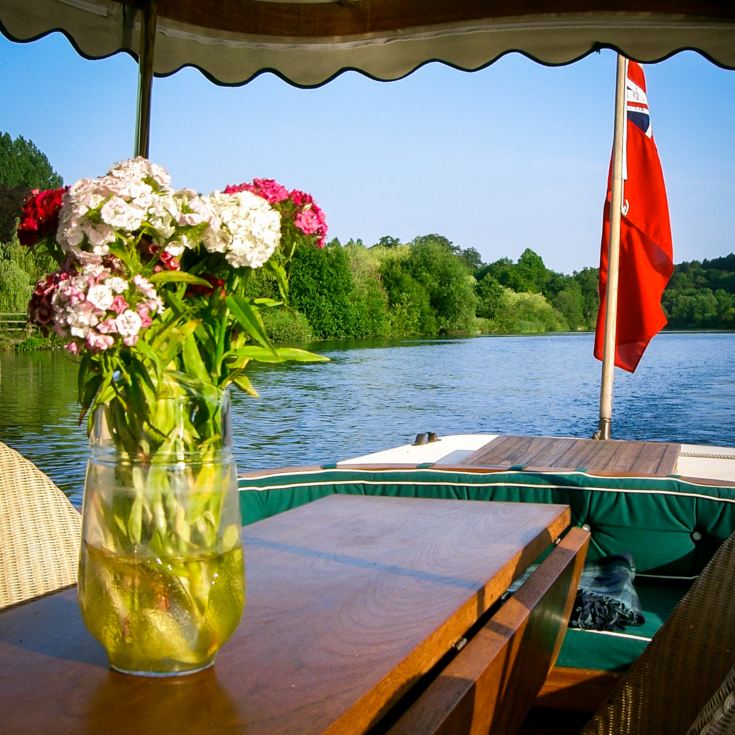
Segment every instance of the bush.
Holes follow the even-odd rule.
[[[353,337],[354,323],[353,307],[354,295],[353,282],[345,249],[335,243],[322,249],[310,248],[298,248],[291,262],[289,294],[291,305],[306,316],[315,337],[320,339]]]
[[[352,318],[351,316],[352,336],[356,338],[377,337],[385,337],[390,335],[391,329],[389,314],[389,300],[380,275],[380,260],[382,253],[354,245],[349,245],[344,248],[348,256],[353,285]]]
[[[313,341],[313,334],[307,318],[301,313],[295,310],[284,307],[276,307],[265,309],[261,312],[267,332],[274,343],[301,344]]]
[[[45,350],[59,349],[63,347],[63,342],[55,335],[50,335],[46,337],[36,334],[29,336],[14,344],[14,350],[19,352]]]
[[[517,293],[505,288],[501,305],[492,323],[494,332],[504,334],[514,334],[537,333],[552,331],[564,331],[569,328],[562,316],[546,301],[545,297],[537,293]]]

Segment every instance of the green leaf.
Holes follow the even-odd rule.
[[[275,352],[269,340],[257,310],[252,307],[245,298],[233,294],[228,296],[226,300],[227,305],[233,315],[238,322],[255,340],[275,354]]]
[[[197,346],[197,342],[190,333],[183,341],[182,350],[182,355],[184,363],[185,371],[189,376],[204,382],[210,382],[210,377],[208,371]]]
[[[164,365],[162,365],[159,353],[143,340],[138,340],[136,347],[153,365],[156,371],[156,373],[160,375],[164,368]]]
[[[233,384],[248,394],[254,397],[258,397],[258,394],[248,377],[244,374],[241,374],[232,379]]]
[[[328,362],[331,360],[328,357],[297,348],[277,348],[277,352],[284,360],[300,362]]]
[[[264,297],[252,299],[254,303],[259,306],[274,307],[283,305],[283,301],[276,300],[269,298]]]
[[[297,348],[277,348],[270,350],[254,345],[250,345],[230,351],[226,357],[241,358],[246,358],[265,363],[278,363],[287,361],[310,362],[326,362],[330,360],[326,357]]]
[[[98,374],[91,376],[86,382],[83,387],[80,394],[80,404],[81,406],[80,423],[85,414],[98,392],[102,383],[102,376]]]
[[[152,275],[147,279],[153,284],[178,283],[186,283],[211,288],[211,282],[193,275],[184,271],[162,271]]]
[[[279,291],[283,300],[287,303],[288,297],[289,286],[287,273],[283,266],[272,259],[265,264],[266,270],[272,274],[276,281]]]

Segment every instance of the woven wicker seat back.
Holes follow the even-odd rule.
[[[619,735],[637,733],[673,735],[686,733],[710,701],[718,709],[723,698],[716,695],[728,682],[727,678],[735,663],[735,588],[732,583],[735,573],[735,533],[722,545],[696,581],[613,692],[607,703],[601,707],[583,730],[583,735]],[[711,733],[734,732],[730,729],[714,729]]]
[[[719,689],[708,702],[698,715],[697,719],[688,731],[686,735],[732,735],[735,731],[735,666],[734,664]]]
[[[81,516],[57,486],[34,465],[11,448],[0,442],[0,608],[16,604],[76,583],[81,529]]]

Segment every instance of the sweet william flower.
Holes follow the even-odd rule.
[[[321,245],[326,231],[325,218],[311,196],[297,190],[290,191],[273,179],[261,179],[204,195],[189,189],[173,190],[167,171],[141,157],[117,163],[104,176],[79,180],[65,190],[34,193],[25,206],[21,230],[28,241],[54,240],[52,252],[59,262],[65,259],[59,270],[37,284],[29,305],[29,316],[46,331],[53,330],[65,340],[69,353],[88,356],[83,375],[110,378],[109,373],[118,374],[115,384],[120,396],[133,387],[121,385],[133,375],[147,375],[152,380],[178,384],[197,361],[191,350],[197,350],[214,386],[221,388],[231,383],[242,368],[242,360],[222,359],[222,354],[235,354],[246,344],[264,338],[261,329],[248,325],[248,312],[264,308],[249,290],[259,280],[248,278],[250,271],[264,266],[278,252],[278,259],[270,271],[282,288],[286,264],[297,246]],[[99,399],[90,388],[111,384],[110,379],[87,384],[88,409]],[[155,354],[165,355],[165,362],[153,364]],[[203,379],[200,364],[196,380]],[[181,347],[186,340],[186,359]],[[130,371],[121,366],[138,366]]]
[[[142,319],[136,311],[128,309],[115,318],[115,323],[118,333],[125,338],[136,337],[136,338],[142,326]]]
[[[271,204],[276,204],[289,198],[289,193],[287,189],[276,181],[272,179],[255,178],[252,183],[245,183],[238,185],[228,185],[223,192],[227,194],[232,194],[244,191],[248,191],[257,195],[265,199]]]
[[[212,252],[223,253],[228,263],[235,268],[245,267],[258,268],[269,259],[280,243],[281,231],[280,215],[265,199],[251,192],[243,190],[232,194],[215,192],[208,197],[209,206],[218,211],[221,222],[221,228],[213,232],[211,226],[204,235],[204,247]]]
[[[35,245],[41,238],[53,236],[58,228],[59,218],[63,195],[65,188],[46,190],[41,191],[34,189],[24,203],[18,228],[18,237],[21,244],[28,246]]]
[[[102,311],[106,310],[110,308],[115,298],[113,295],[112,289],[107,285],[99,284],[91,287],[87,293],[87,301],[93,306]]]
[[[108,308],[112,311],[118,314],[122,314],[129,308],[129,304],[127,302],[124,297],[119,294],[114,297],[114,298]]]
[[[114,339],[112,336],[105,334],[101,334],[97,332],[89,332],[85,340],[85,343],[88,348],[93,351],[103,351],[108,349],[114,345]]]

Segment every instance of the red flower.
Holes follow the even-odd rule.
[[[33,246],[43,238],[54,235],[58,227],[59,213],[62,203],[62,197],[68,187],[56,189],[39,191],[34,189],[23,204],[21,220],[18,227],[18,235],[20,243],[27,246]]]
[[[61,269],[48,275],[37,283],[28,305],[28,313],[29,321],[41,327],[43,333],[47,334],[54,324],[54,311],[52,299],[60,283],[70,278],[73,272],[69,264],[65,263]]]
[[[224,288],[226,281],[223,279],[210,274],[200,276],[212,285],[209,287],[198,285],[189,285],[185,293],[185,296],[189,297],[198,295],[211,296],[218,290],[218,295],[222,298],[226,297],[226,292]]]
[[[153,267],[153,271],[155,272],[180,270],[180,261],[170,253],[154,243],[149,236],[143,234],[138,244],[138,251],[145,262],[158,258],[158,263]]]

